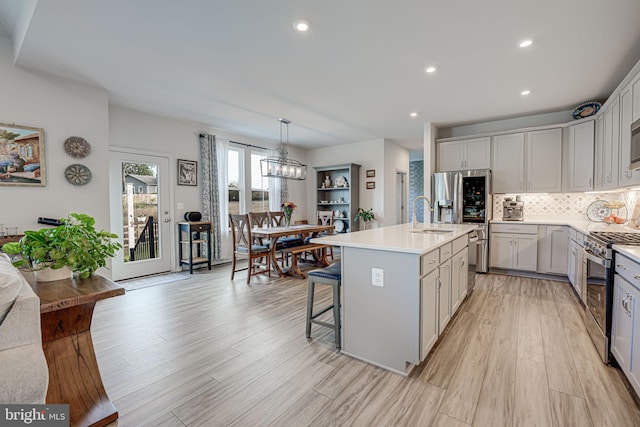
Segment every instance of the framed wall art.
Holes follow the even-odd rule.
[[[178,159],[178,185],[197,186],[197,162],[195,161],[186,160]]]
[[[46,186],[45,168],[44,130],[40,128],[0,123],[0,186]]]
[[[371,178],[375,177],[375,170],[366,170],[366,176],[367,178]]]
[[[370,181],[366,182],[366,189],[375,189],[375,182],[373,181]]]

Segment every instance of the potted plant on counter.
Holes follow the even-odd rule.
[[[21,241],[3,244],[2,250],[11,255],[21,255],[18,259],[12,261],[14,266],[36,272],[36,280],[40,281],[57,280],[70,277],[72,271],[77,273],[80,278],[89,278],[99,267],[105,267],[107,259],[113,257],[122,246],[115,240],[118,236],[107,231],[95,229],[95,219],[89,215],[72,213],[66,218],[61,220],[62,224],[53,228],[45,228],[35,231],[26,230]],[[41,272],[48,269],[58,274],[43,276]]]
[[[358,208],[356,215],[354,218],[354,222],[361,221],[362,221],[364,225],[363,228],[365,231],[367,228],[367,223],[370,221],[374,221],[375,219],[374,212],[373,214],[373,209],[371,209],[367,211],[362,208]]]

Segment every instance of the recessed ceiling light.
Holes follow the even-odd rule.
[[[532,92],[529,90],[525,90],[521,92],[521,95],[525,96],[530,94]]]
[[[525,40],[524,40],[519,43],[519,47],[523,48],[528,47],[532,45],[533,41],[529,39]]]
[[[417,112],[411,112],[410,115],[410,117],[416,117],[421,113]]]
[[[434,66],[429,66],[425,69],[426,73],[432,73],[436,71],[436,67]]]
[[[309,20],[304,19],[301,19],[294,21],[293,26],[297,31],[304,32],[308,30],[309,30],[311,23]]]

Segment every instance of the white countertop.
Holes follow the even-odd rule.
[[[640,263],[640,246],[620,245],[615,244],[612,247],[613,250],[622,254],[630,258],[636,262]]]
[[[450,233],[412,233],[412,224],[403,224],[372,229],[323,237],[313,238],[311,242],[339,246],[418,254],[424,254],[475,229],[477,225],[461,224],[418,224],[416,230],[429,229],[450,230]]]

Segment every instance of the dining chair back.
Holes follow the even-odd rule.
[[[250,281],[251,276],[267,273],[270,278],[271,268],[269,249],[267,246],[258,244],[253,240],[251,232],[251,222],[248,214],[229,214],[229,218],[233,244],[233,254],[231,280],[234,279],[235,272],[239,271],[248,270],[247,279],[247,285]],[[248,258],[248,267],[237,269],[237,257],[244,257]]]
[[[334,211],[317,211],[318,225],[333,225],[334,221]],[[327,258],[334,260],[334,254],[332,246],[328,246]],[[326,232],[320,233],[320,235],[329,235],[333,234],[333,230]]]
[[[261,228],[269,226],[271,222],[268,212],[251,212],[247,215],[249,215],[251,226],[254,228]]]
[[[270,220],[271,226],[276,227],[280,227],[285,226],[286,220],[285,215],[283,211],[269,211],[268,214]]]

